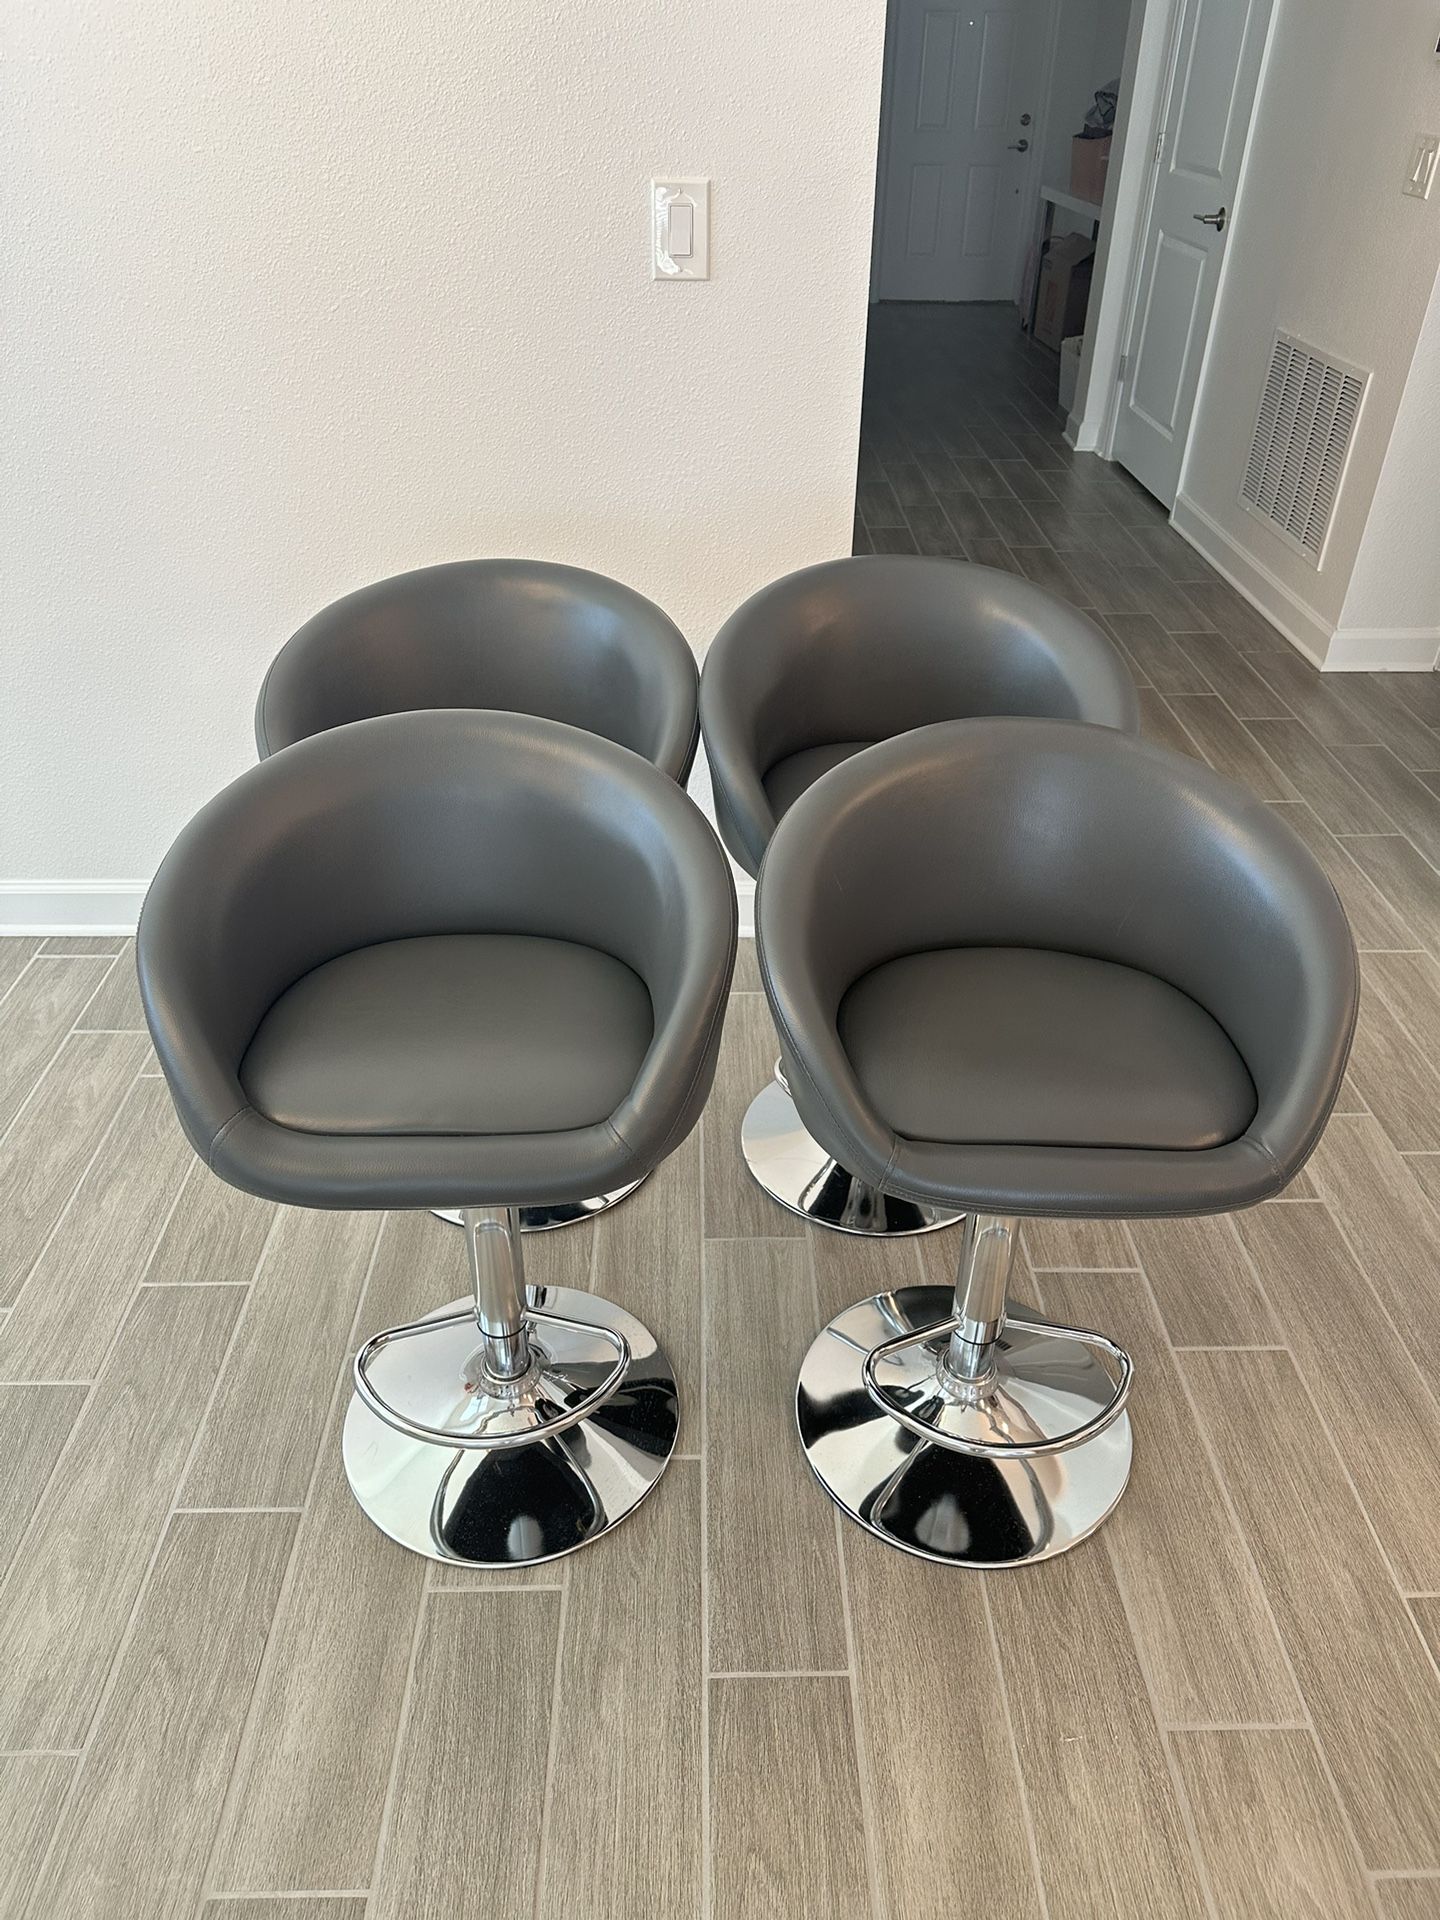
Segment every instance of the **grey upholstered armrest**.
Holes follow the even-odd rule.
[[[258,697],[254,727],[261,757],[329,728],[390,712],[451,707],[474,707],[538,715],[580,727],[631,748],[683,785],[698,747],[697,662],[682,633],[658,606],[619,582],[581,568],[528,560],[490,559],[457,562],[420,569],[367,586],[325,607],[302,626],[274,659]]]
[[[767,772],[785,756],[831,742],[881,740],[926,724],[980,715],[1029,714],[1085,721],[1132,732],[1138,728],[1138,704],[1131,676],[1112,643],[1090,620],[1029,580],[1001,571],[946,559],[868,555],[831,561],[792,574],[752,595],[725,623],[705,655],[699,707],[722,833],[735,859],[755,873],[776,823],[763,783]]]
[[[284,1200],[349,1207],[544,1202],[610,1189],[649,1170],[695,1122],[709,1086],[735,947],[736,906],[727,864],[712,830],[679,788],[636,755],[577,729],[507,713],[455,711],[390,715],[322,733],[246,772],[189,823],[164,861],[144,905],[137,946],[141,991],[155,1044],[191,1144],[233,1183]],[[609,1120],[559,1142],[552,1136],[486,1136],[481,1143],[460,1137],[334,1137],[284,1129],[249,1108],[238,1070],[259,1023],[281,994],[319,964],[361,947],[426,934],[532,933],[612,953],[645,981],[655,1018],[652,1041],[633,1088]]]
[[[1315,1145],[1339,1087],[1358,1005],[1358,969],[1347,921],[1327,877],[1288,826],[1241,788],[1191,759],[1110,731],[1040,720],[954,722],[924,729],[856,756],[801,798],[778,828],[761,872],[757,908],[762,965],[802,1117],[867,1178],[901,1195],[1022,1213],[1026,1195],[1049,1194],[1048,1212],[1107,1211],[1119,1216],[1228,1210],[1264,1198],[1291,1180]],[[1185,1152],[920,1142],[897,1138],[868,1106],[841,1047],[836,1018],[846,990],[874,967],[904,954],[967,946],[1038,948],[1112,961],[1152,974],[1190,996],[1224,1029],[1255,1083],[1257,1111],[1242,1137],[1210,1150]]]

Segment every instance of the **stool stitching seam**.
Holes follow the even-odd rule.
[[[711,1044],[723,1022],[728,1007],[729,991],[728,986],[726,993],[720,996],[707,1024],[703,1044],[679,1105],[677,1117],[666,1131],[661,1149],[650,1171],[668,1156],[679,1133],[688,1106],[710,1056]],[[738,934],[731,932],[730,972],[732,977],[738,946]],[[627,1152],[634,1153],[612,1121],[607,1122]]]
[[[213,1172],[215,1158],[222,1141],[227,1134],[241,1119],[254,1112],[253,1106],[246,1104],[222,1124],[213,1137],[206,1157],[206,1164]]]

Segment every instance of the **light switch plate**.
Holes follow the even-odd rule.
[[[1436,175],[1437,155],[1440,151],[1440,135],[1422,134],[1417,136],[1411,155],[1403,190],[1406,195],[1428,200]]]
[[[710,180],[689,178],[650,181],[650,213],[652,278],[659,280],[701,280],[709,278]]]

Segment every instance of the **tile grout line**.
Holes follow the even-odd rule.
[[[558,1752],[558,1735],[562,1690],[561,1684],[570,1592],[569,1572],[560,1590],[555,1651],[553,1663],[545,1767],[542,1790],[536,1851],[532,1909],[534,1920],[540,1920],[543,1913],[548,1863],[548,1842],[553,1809],[554,1789]]]
[[[170,1510],[175,1515],[224,1515],[231,1516],[251,1514],[300,1514],[305,1510],[299,1505],[246,1506],[224,1507],[211,1505],[205,1506],[188,1506],[177,1504]]]
[[[138,1285],[97,1363],[95,1376],[89,1382],[57,1383],[85,1387],[85,1396],[57,1453],[50,1472],[37,1498],[36,1503],[16,1543],[10,1565],[0,1579],[0,1595],[4,1591],[14,1571],[19,1567],[33,1531],[38,1527],[45,1504],[45,1497],[71,1452],[75,1442],[75,1437],[94,1403],[101,1379],[134,1309],[139,1290]],[[12,1384],[31,1385],[50,1383],[22,1382]],[[7,1310],[5,1325],[7,1329],[10,1314]]]
[[[1169,1731],[1160,1705],[1149,1660],[1137,1629],[1134,1607],[1122,1569],[1106,1529],[1102,1525],[1098,1537],[1109,1566],[1141,1680],[1162,1751],[1169,1780],[1187,1840],[1199,1887],[1211,1920],[1227,1920],[1219,1912],[1194,1817],[1172,1749]],[[1140,1268],[1141,1282],[1158,1314],[1158,1307],[1144,1267]],[[1042,1300],[1042,1309],[1048,1312],[1048,1304]]]
[[[26,1290],[75,1203],[82,1188],[97,1163],[142,1077],[138,1071],[122,1092],[113,1113],[93,1151],[57,1212],[51,1227],[25,1274],[10,1305],[11,1312],[19,1306]],[[61,1045],[67,1044],[72,1035],[67,1034]],[[185,1186],[185,1177],[181,1177],[180,1187]],[[148,1271],[149,1259],[143,1271]],[[0,1384],[21,1384],[6,1382]]]
[[[1216,1733],[1293,1732],[1308,1733],[1312,1731],[1309,1723],[1302,1719],[1289,1720],[1219,1721],[1168,1721],[1164,1723],[1167,1733],[1183,1735]]]
[[[889,1920],[889,1906],[885,1875],[879,1855],[878,1832],[871,1774],[867,1717],[864,1706],[842,1527],[844,1518],[837,1504],[831,1502],[836,1561],[847,1662],[851,1714],[870,1911],[876,1920]],[[813,1232],[804,1232],[803,1239],[812,1311],[812,1325],[818,1333],[822,1325]],[[912,1259],[918,1274],[920,1257],[916,1249]]]
[[[29,956],[19,970],[10,984],[0,991],[0,1007],[3,1007],[5,1001],[12,995],[33,966],[40,953],[37,947],[37,951]]]
[[[350,1346],[389,1217],[388,1210],[382,1216],[349,1330],[346,1346],[321,1425],[322,1438],[314,1456],[291,1551],[272,1612],[241,1730],[213,1830],[197,1906],[202,1909],[207,1899],[218,1898],[214,1883],[218,1854],[237,1792],[237,1785],[253,1750],[258,1702],[274,1659],[274,1623],[282,1617],[295,1583],[297,1551],[322,1463],[324,1436],[329,1433],[348,1368]],[[277,1205],[258,1255],[249,1284],[252,1290],[288,1209]]]
[[[157,1566],[177,1513],[174,1493],[159,1530],[86,1729],[84,1741],[51,1826],[49,1841],[31,1884],[31,1896],[42,1885],[70,1808],[78,1795],[94,1741],[104,1723],[105,1716],[138,1625],[139,1618]],[[206,1421],[244,1318],[243,1303],[219,1360],[205,1408],[197,1420],[175,1486],[177,1494],[192,1463]],[[133,1299],[115,1339],[117,1343],[133,1307]],[[201,1892],[197,1894],[197,1910],[203,1903],[203,1874]],[[265,1630],[268,1642],[269,1621]]]
[[[1329,1787],[1332,1801],[1357,1860],[1363,1868],[1364,1856],[1350,1815],[1314,1723],[1313,1714],[1257,1562],[1251,1539],[1237,1508],[1228,1481],[1199,1410],[1178,1351],[1172,1347],[1177,1378],[1204,1455],[1230,1519],[1273,1630],[1279,1651],[1303,1712],[1305,1729],[1309,1732],[1312,1748]],[[1164,1318],[1147,1272],[1144,1276],[1147,1292],[1164,1331]],[[1254,1264],[1231,1221],[1231,1232],[1241,1252],[1255,1272]],[[1262,1287],[1261,1296],[1274,1319],[1274,1310]]]
[[[709,1316],[708,1241],[705,1232],[706,1188],[706,1119],[703,1109],[698,1123],[699,1329],[698,1388],[700,1403],[698,1420],[701,1458],[699,1496],[700,1557],[699,1576],[700,1632],[700,1753],[701,1795],[700,1818],[700,1920],[711,1920],[713,1901],[710,1729],[711,1651],[709,1581],[708,1374]]]
[[[365,1900],[368,1896],[367,1889],[308,1889],[302,1892],[240,1892],[210,1896],[206,1904],[242,1906],[259,1902],[294,1902],[299,1913],[303,1902],[334,1899]]]
[[[94,990],[81,1007],[70,1029],[71,1034],[81,1031],[92,1031],[79,1027],[85,1011],[109,982],[123,954],[123,947],[112,956],[109,964],[97,983]]]
[[[52,1053],[48,1056],[24,1098],[0,1131],[0,1145],[4,1144],[14,1132],[33,1104],[66,1048],[72,1041],[80,1037],[70,1027],[60,1036]]]
[[[1337,1202],[1328,1196],[1331,1190],[1320,1180],[1317,1198],[1325,1208],[1336,1236],[1349,1254],[1369,1292],[1376,1310],[1404,1352],[1428,1396],[1440,1404],[1440,1396],[1414,1357],[1411,1342],[1405,1336],[1376,1287],[1368,1267],[1350,1233]],[[1419,1200],[1428,1207],[1430,1198],[1416,1180]],[[1391,1576],[1397,1591],[1404,1595],[1405,1590],[1391,1568]],[[1375,1118],[1368,1116],[1344,1116],[1351,1118]],[[1376,1123],[1384,1135],[1384,1129],[1377,1119]]]
[[[761,1682],[797,1679],[830,1679],[849,1678],[852,1670],[848,1667],[829,1669],[718,1670],[713,1671],[710,1677],[715,1681],[736,1682],[756,1681]]]
[[[1049,1920],[1048,1894],[1040,1860],[1038,1842],[1029,1792],[1020,1755],[1009,1690],[989,1593],[988,1574],[980,1569],[979,1576],[981,1596],[987,1627],[993,1666],[998,1682],[1005,1725],[1019,1797],[1028,1852],[1042,1920]]]
[[[372,1847],[368,1895],[381,1884],[384,1856],[389,1836],[396,1791],[413,1703],[415,1677],[420,1647],[427,1622],[430,1597],[428,1565],[417,1598],[409,1648],[405,1678],[392,1742],[384,1797]],[[474,1594],[460,1596],[474,1598]]]
[[[1401,1584],[1345,1458],[1338,1445],[1332,1425],[1321,1409],[1306,1373],[1292,1348],[1287,1348],[1292,1366],[1313,1413],[1328,1442],[1372,1540],[1383,1567],[1397,1596],[1401,1595]],[[1319,1199],[1335,1236],[1346,1248],[1372,1297],[1377,1312],[1399,1339],[1399,1335],[1377,1295],[1364,1266],[1359,1262],[1334,1210],[1325,1200]],[[1280,1327],[1281,1321],[1267,1292],[1257,1264],[1232,1221],[1232,1231],[1255,1278],[1257,1289],[1275,1324]]]

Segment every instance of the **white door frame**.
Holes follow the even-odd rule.
[[[1067,436],[1076,448],[1112,459],[1121,407],[1120,362],[1132,339],[1138,316],[1144,246],[1157,178],[1155,151],[1175,57],[1181,0],[1133,0],[1122,88],[1123,146],[1107,192],[1107,215],[1096,260],[1097,295],[1087,327],[1087,347]],[[1206,402],[1214,317],[1221,309],[1233,249],[1227,248],[1221,264],[1176,498],[1183,496],[1194,427]],[[1278,0],[1270,9],[1255,92],[1256,106],[1262,98],[1281,7]],[[1242,206],[1256,117],[1253,108],[1237,181],[1236,204]]]

